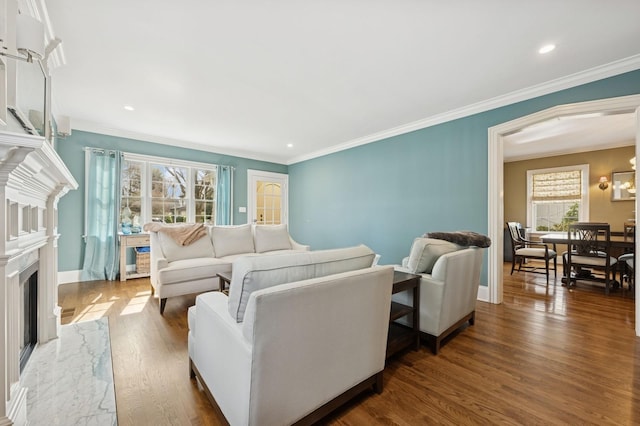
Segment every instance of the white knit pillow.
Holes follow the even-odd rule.
[[[413,273],[431,273],[434,265],[439,257],[444,254],[459,250],[461,248],[453,243],[442,240],[419,237],[415,239],[412,245],[410,255],[407,264],[407,268]]]

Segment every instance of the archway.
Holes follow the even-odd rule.
[[[640,138],[640,95],[627,96],[580,103],[562,105],[554,107],[507,122],[495,126],[488,129],[488,234],[493,243],[489,249],[488,262],[488,285],[487,298],[490,303],[502,304],[503,288],[503,258],[504,196],[503,178],[504,174],[504,143],[503,138],[528,126],[562,116],[595,113],[613,114],[626,113],[636,113],[636,157],[640,158],[639,142]],[[636,335],[640,336],[640,304],[636,303]],[[637,223],[639,201],[637,197],[635,203],[636,219]],[[640,295],[640,289],[636,285],[636,301]],[[636,251],[640,246],[640,241],[636,240]],[[640,274],[636,270],[636,282]]]

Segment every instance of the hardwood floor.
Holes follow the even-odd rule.
[[[401,353],[387,361],[383,394],[366,393],[324,420],[323,424],[337,425],[508,424],[566,424],[623,425],[640,424],[640,339],[634,335],[634,301],[627,292],[617,291],[606,297],[602,289],[579,283],[576,289],[567,290],[558,280],[546,286],[544,276],[522,272],[509,276],[510,265],[505,264],[504,303],[496,306],[478,301],[475,325],[464,329],[446,342],[436,357],[424,345],[420,350]],[[94,319],[105,315],[109,317],[119,425],[215,425],[220,424],[204,394],[189,377],[188,368],[186,310],[194,301],[194,295],[169,299],[164,316],[159,316],[157,299],[151,297],[148,278],[123,282],[93,282],[59,286],[59,300],[63,310],[63,323]]]

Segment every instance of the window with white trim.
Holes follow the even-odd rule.
[[[129,213],[132,219],[136,214],[140,219],[141,224],[153,221],[169,223],[188,222],[215,223],[216,201],[217,165],[174,160],[166,158],[145,156],[125,153],[123,159],[121,181],[122,190],[121,200],[122,214]]]
[[[576,165],[571,166],[527,171],[527,192],[528,196],[527,211],[527,220],[533,232],[566,232],[570,223],[581,221],[588,221],[589,214],[588,187],[589,165]]]

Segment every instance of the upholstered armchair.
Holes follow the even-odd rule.
[[[483,257],[483,249],[476,247],[462,247],[447,241],[429,238],[416,238],[411,249],[410,256],[404,259],[401,266],[395,266],[396,270],[420,275],[420,315],[419,322],[422,338],[430,342],[432,351],[437,354],[444,339],[467,322],[473,326],[475,319],[475,309]],[[412,304],[412,296],[408,291],[393,295],[393,300],[405,304]]]

